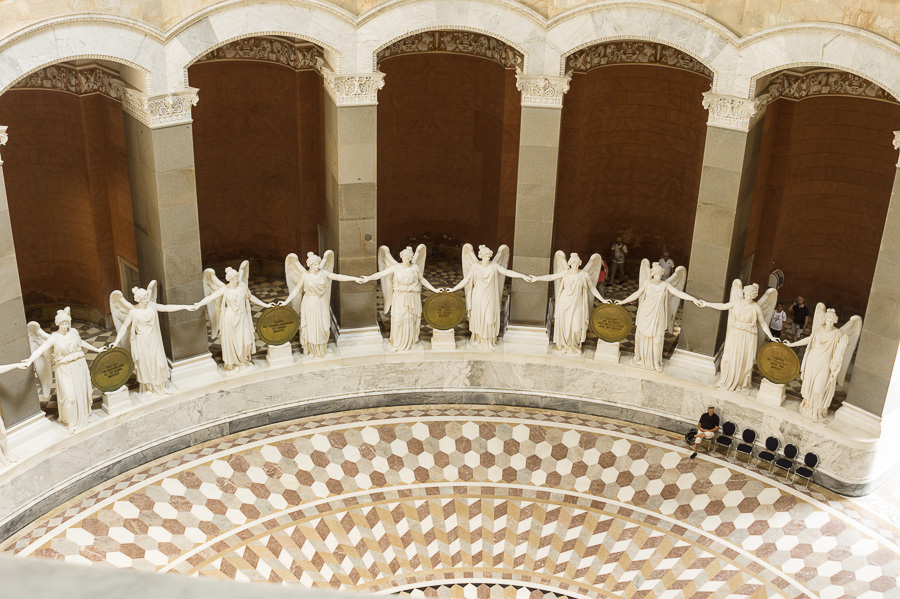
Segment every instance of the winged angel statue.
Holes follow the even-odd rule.
[[[306,269],[302,266],[297,255],[292,253],[287,256],[285,262],[286,279],[290,292],[288,298],[280,304],[285,305],[290,304],[300,316],[300,340],[305,354],[312,357],[325,357],[330,333],[331,315],[330,310],[331,284],[333,280],[362,283],[362,279],[334,273],[335,260],[333,251],[327,250],[321,258],[312,252],[307,253]]]
[[[274,304],[264,302],[251,293],[249,287],[249,262],[244,260],[237,271],[230,267],[225,269],[225,284],[218,278],[213,269],[206,269],[203,274],[203,285],[205,298],[191,307],[192,311],[206,305],[210,325],[211,337],[220,339],[225,370],[230,371],[249,367],[255,347],[255,334],[250,303],[263,307],[272,307]]]
[[[758,348],[766,337],[772,341],[777,341],[771,333],[768,326],[777,303],[777,290],[773,288],[768,289],[758,303],[754,301],[758,295],[759,287],[755,284],[744,287],[739,279],[735,279],[732,284],[729,301],[725,303],[699,302],[698,306],[729,311],[728,322],[720,369],[720,378],[716,386],[729,390],[748,389],[751,384],[751,376]]]
[[[111,346],[123,346],[130,351],[133,360],[135,373],[141,392],[150,395],[162,395],[171,394],[167,387],[170,376],[170,371],[163,344],[158,312],[173,312],[192,309],[191,305],[167,305],[157,303],[157,281],[152,280],[146,289],[135,287],[132,290],[136,306],[127,301],[120,290],[113,291],[110,296],[110,307],[117,334]]]
[[[83,350],[101,352],[103,348],[96,347],[82,340],[78,331],[71,326],[72,322],[70,307],[57,311],[55,322],[58,328],[56,332],[49,334],[43,331],[37,322],[29,322],[27,328],[29,341],[32,352],[31,356],[20,364],[19,368],[26,368],[34,364],[43,397],[48,400],[51,395],[51,387],[54,372],[56,377],[57,399],[60,423],[67,427],[69,434],[73,433],[87,425],[90,416],[92,387],[89,371]]]
[[[674,320],[681,300],[689,300],[699,306],[701,301],[683,292],[687,277],[687,270],[680,265],[668,279],[662,281],[663,269],[657,262],[651,267],[648,259],[643,259],[640,268],[639,288],[627,298],[615,302],[620,305],[639,300],[638,309],[635,321],[635,351],[633,361],[635,365],[662,372],[662,355],[665,331],[674,332]]]
[[[601,254],[593,253],[584,269],[580,269],[582,262],[577,253],[572,253],[567,261],[564,252],[558,250],[553,257],[553,274],[527,277],[527,281],[553,281],[555,302],[553,341],[558,351],[571,354],[580,354],[582,344],[586,337],[594,297],[605,303],[608,303],[597,290],[597,284],[602,266]]]
[[[424,244],[419,244],[414,253],[410,246],[400,252],[401,263],[395,260],[387,246],[380,246],[378,254],[378,272],[363,278],[363,282],[380,279],[384,298],[384,313],[391,315],[390,345],[393,352],[409,350],[419,342],[420,325],[422,313],[421,289],[423,286],[434,292],[440,292],[424,278],[424,272],[426,257],[426,248]]]
[[[851,360],[859,339],[862,327],[862,319],[858,316],[854,316],[839,330],[836,326],[838,319],[836,312],[832,309],[826,310],[824,303],[819,303],[816,307],[810,336],[788,344],[791,347],[808,346],[801,365],[800,376],[802,381],[800,413],[815,422],[827,415],[837,385],[843,385]]]
[[[463,280],[449,291],[454,292],[464,287],[466,296],[466,306],[472,345],[494,350],[500,330],[500,309],[503,290],[506,276],[518,278],[526,280],[526,276],[508,269],[510,253],[507,245],[501,245],[498,249],[497,254],[492,261],[493,252],[484,245],[480,245],[477,257],[471,244],[466,243],[462,249]]]

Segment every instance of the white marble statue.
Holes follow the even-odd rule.
[[[597,290],[597,284],[602,265],[601,254],[593,254],[584,269],[580,268],[582,262],[577,253],[572,253],[567,261],[564,252],[556,251],[553,261],[553,274],[538,276],[530,276],[526,278],[529,282],[540,281],[553,281],[555,302],[553,341],[558,351],[569,354],[580,354],[582,344],[586,338],[594,297],[602,302],[608,303]]]
[[[71,326],[71,312],[69,307],[57,312],[55,320],[58,330],[50,334],[45,333],[37,322],[29,322],[27,326],[29,340],[32,351],[32,355],[18,366],[24,369],[34,364],[44,398],[48,400],[51,394],[52,373],[55,373],[56,381],[59,422],[66,426],[70,435],[87,425],[91,410],[92,385],[84,351],[102,352],[102,348],[98,348],[82,340],[78,331]]]
[[[835,326],[838,320],[836,313],[833,309],[826,310],[823,302],[816,305],[810,336],[787,344],[791,347],[808,346],[801,365],[800,376],[802,381],[800,413],[815,422],[827,416],[837,385],[843,384],[862,329],[862,319],[858,316],[851,317],[847,323],[839,329]]]
[[[205,298],[191,307],[192,311],[206,305],[209,319],[211,335],[213,339],[220,339],[225,371],[234,371],[252,366],[251,358],[255,350],[255,334],[250,303],[267,308],[275,305],[263,302],[249,291],[249,262],[245,260],[241,263],[239,272],[228,266],[225,271],[226,284],[218,279],[213,269],[206,269],[203,274],[203,285]]]
[[[168,305],[157,303],[157,282],[153,279],[146,289],[134,287],[132,291],[136,305],[132,305],[118,289],[110,294],[110,307],[117,335],[110,347],[123,346],[130,351],[134,365],[134,371],[142,393],[152,396],[172,394],[167,385],[171,375],[163,344],[158,312],[173,312],[192,309],[191,305]]]
[[[506,245],[501,245],[492,261],[493,252],[484,245],[480,245],[477,258],[471,244],[466,243],[462,249],[463,280],[448,291],[453,292],[465,287],[466,305],[471,341],[474,346],[492,350],[496,348],[496,344],[500,329],[501,302],[506,275],[525,280],[526,276],[508,269],[509,249]]]
[[[766,337],[772,341],[777,341],[771,333],[768,325],[777,303],[777,289],[769,288],[758,303],[754,301],[758,294],[758,285],[754,284],[744,287],[738,278],[732,282],[730,297],[728,303],[698,302],[699,306],[728,311],[728,321],[720,368],[720,378],[716,386],[729,390],[750,389],[752,372],[759,346]]]
[[[643,259],[640,268],[639,288],[625,299],[615,301],[619,305],[627,304],[639,299],[637,314],[635,320],[635,352],[632,360],[635,365],[662,372],[662,359],[665,331],[674,332],[674,320],[681,300],[689,300],[699,305],[699,300],[683,292],[687,277],[687,270],[680,265],[668,279],[662,280],[663,269],[657,262],[651,267],[648,259]]]
[[[287,255],[285,263],[286,279],[290,296],[280,304],[285,305],[290,304],[300,316],[300,341],[305,355],[318,358],[325,357],[331,329],[331,320],[330,303],[332,280],[361,283],[362,279],[334,273],[334,252],[328,249],[321,258],[310,251],[307,255],[307,268],[303,267],[295,253]]]
[[[425,244],[419,244],[414,253],[410,246],[400,252],[401,263],[395,260],[387,246],[380,246],[378,256],[378,272],[363,278],[363,282],[380,279],[384,298],[384,314],[390,314],[391,320],[390,345],[392,352],[411,350],[419,341],[420,326],[422,313],[421,290],[423,286],[434,292],[439,292],[424,277],[426,254]]]
[[[7,432],[2,417],[0,417],[0,467],[6,467],[17,460],[9,450]],[[21,363],[0,366],[0,374],[3,374],[9,371],[22,368]]]

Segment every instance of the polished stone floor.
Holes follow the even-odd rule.
[[[749,464],[707,454],[692,461],[681,437],[658,430],[575,414],[495,406],[430,406],[362,410],[304,419],[244,432],[173,454],[118,477],[63,505],[5,542],[0,549],[17,554],[205,577],[406,594],[414,597],[542,599],[596,597],[751,597],[888,599],[900,596],[900,522],[890,510],[799,485]]]

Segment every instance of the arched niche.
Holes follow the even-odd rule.
[[[319,248],[318,229],[324,214],[325,188],[322,77],[318,70],[322,61],[322,49],[310,43],[279,36],[258,36],[232,41],[215,49],[189,66],[190,84],[200,90],[201,99],[193,113],[193,132],[202,259],[205,265],[245,259],[255,260],[277,272],[283,272],[283,261],[287,253],[313,251]]]
[[[115,289],[128,289],[139,281],[122,100],[124,89],[116,63],[100,60],[74,60],[40,68],[20,80],[0,96],[0,122],[9,127],[10,141],[3,151],[4,174],[23,298],[28,318],[51,322],[56,309],[71,305],[74,317],[103,324],[109,311],[108,295]]]
[[[812,301],[823,301],[843,312],[843,316],[864,312],[867,303],[896,172],[896,152],[892,147],[893,131],[900,127],[900,102],[875,83],[857,75],[834,69],[809,66],[779,71],[759,82],[760,98],[767,103],[744,260],[750,260],[751,279],[764,282],[773,268],[781,269],[786,277],[780,294],[789,301],[800,294]]]
[[[662,251],[669,251],[676,264],[687,264],[689,260],[706,131],[707,112],[702,106],[702,93],[710,89],[713,73],[700,60],[668,46],[646,41],[616,41],[587,46],[567,56],[566,71],[572,73],[571,86],[563,101],[555,217],[554,248],[570,252],[608,254],[613,241],[620,235],[629,247],[629,258],[657,258]]]
[[[423,240],[446,244],[466,242],[495,246],[501,243],[512,245],[515,213],[520,115],[520,98],[515,79],[516,67],[523,63],[523,54],[503,42],[482,33],[463,31],[423,31],[387,45],[377,53],[378,67],[385,75],[386,86],[378,94],[378,242],[392,247]]]

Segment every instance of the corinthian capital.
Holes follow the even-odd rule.
[[[325,88],[337,106],[356,106],[377,105],[377,92],[384,87],[384,74],[379,71],[372,73],[363,73],[339,75],[324,66],[320,69],[324,79]]]
[[[557,77],[538,75],[526,75],[517,71],[516,78],[516,85],[521,94],[521,106],[561,108],[564,94],[569,90],[572,73],[568,73],[563,77]]]
[[[0,145],[5,145],[8,140],[7,126],[0,126]],[[0,165],[4,164],[3,163],[2,158],[0,158]]]
[[[894,138],[892,144],[895,150],[900,150],[900,131],[894,131]],[[5,139],[3,131],[5,130],[5,127],[0,128],[0,144],[5,143]],[[900,167],[900,159],[898,159],[897,167]]]
[[[198,104],[198,90],[190,87],[183,90],[162,94],[150,95],[125,87],[122,99],[123,109],[129,114],[133,116],[151,128],[157,128],[192,123],[191,108]]]
[[[723,128],[748,132],[764,113],[766,97],[750,99],[704,92],[702,106],[709,111],[708,125]]]

